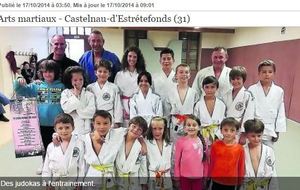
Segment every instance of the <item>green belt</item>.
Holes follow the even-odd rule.
[[[258,186],[259,187],[265,188],[269,183],[270,179],[251,179],[250,181],[246,182],[247,188],[246,186],[246,190],[257,190]]]

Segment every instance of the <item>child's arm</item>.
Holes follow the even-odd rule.
[[[23,78],[19,78],[14,81],[14,89],[17,95],[22,96],[27,96],[32,97],[37,95],[37,85],[33,83],[29,84],[26,84],[26,80]]]
[[[117,86],[116,85],[115,93],[114,108],[114,115],[115,123],[122,123],[123,121],[123,109],[122,105],[119,91]]]
[[[86,91],[85,94],[87,96],[86,98],[88,102],[87,101],[87,105],[82,105],[82,103],[80,108],[76,110],[78,114],[81,118],[90,119],[92,118],[96,110],[95,98],[93,93],[91,93],[88,91]]]
[[[142,147],[141,146],[141,151],[142,155],[146,155],[147,153],[147,146],[143,137],[139,137],[138,140],[140,143]]]
[[[274,136],[272,139],[273,142],[276,142],[279,138],[279,132],[286,132],[286,118],[285,114],[284,97],[284,92],[282,92],[281,98],[281,102],[279,108],[278,107],[278,112],[275,125],[275,131],[277,135],[276,139]]]
[[[80,102],[78,98],[72,93],[71,94],[69,89],[64,89],[66,90],[63,90],[61,94],[61,98],[60,100],[61,106],[64,112],[69,114],[80,107]]]
[[[136,105],[137,107],[136,100],[136,95],[135,95],[130,99],[129,104],[130,118],[132,118],[138,115]]]
[[[54,147],[50,145],[52,144],[50,143],[47,148],[46,156],[44,162],[42,172],[42,177],[46,177],[50,179],[52,177],[52,173],[49,167],[49,153],[50,155],[53,148]]]
[[[180,176],[180,169],[182,152],[182,145],[181,145],[182,143],[180,139],[178,139],[175,145],[174,149],[175,152],[174,156],[175,154],[174,165],[174,176],[175,180],[179,180]]]
[[[240,156],[238,162],[238,185],[241,185],[243,181],[243,179],[245,175],[245,153],[243,147],[241,147],[241,151]]]

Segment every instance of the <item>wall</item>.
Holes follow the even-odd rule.
[[[38,53],[38,59],[42,58],[47,56],[48,52],[47,27],[0,27],[0,34],[1,32],[0,39],[1,43],[0,44],[0,91],[6,95],[10,97],[13,93],[12,80],[13,82],[13,75],[11,71],[7,60],[5,57],[8,51],[27,51],[25,52],[32,51]],[[18,65],[22,63],[30,57],[19,56],[15,56]]]
[[[101,28],[97,28],[102,34],[105,40],[104,48],[110,51],[115,53],[119,58],[121,60],[124,53],[124,30],[122,29]]]

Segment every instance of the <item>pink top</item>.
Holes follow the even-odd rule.
[[[202,162],[203,154],[203,145],[200,139],[199,138],[195,139],[193,139],[186,137],[180,137],[177,141],[175,147],[175,166],[174,173],[175,177],[203,177],[204,171],[204,163]]]

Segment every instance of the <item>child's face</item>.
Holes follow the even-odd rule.
[[[164,122],[162,121],[153,121],[151,122],[152,132],[154,139],[159,140],[161,140],[163,138],[164,128]]]
[[[45,81],[49,83],[53,82],[55,77],[55,75],[54,71],[50,71],[46,70],[47,71],[42,72],[42,75]]]
[[[174,59],[173,59],[171,54],[169,53],[165,54],[162,54],[160,58],[160,62],[162,66],[162,69],[165,70],[171,70],[172,68],[173,62],[174,64]]]
[[[150,85],[146,76],[144,76],[146,75],[142,76],[139,83],[139,88],[140,86],[141,91],[148,91],[150,87]]]
[[[105,136],[108,132],[111,127],[111,123],[109,118],[105,118],[101,116],[96,116],[98,117],[95,117],[93,124],[94,130],[97,131],[100,136]]]
[[[190,71],[189,67],[184,67],[182,66],[181,68],[181,66],[177,68],[176,75],[176,79],[180,82],[188,82],[188,81],[190,78]]]
[[[81,73],[72,73],[72,75],[71,82],[73,87],[80,90],[81,89],[82,89],[84,81],[83,77]]]
[[[66,140],[68,141],[70,140],[72,135],[73,127],[70,123],[57,123],[55,126],[55,130],[58,134],[59,136],[62,140]]]
[[[216,96],[215,95],[215,94],[217,90],[217,86],[215,84],[211,83],[209,84],[205,84],[203,87],[204,93],[205,91],[205,96],[210,97]]]
[[[274,71],[272,66],[262,66],[259,72],[259,80],[266,83],[271,83],[273,80],[274,75]]]
[[[132,123],[132,124],[129,125],[128,130],[128,135],[134,138],[135,139],[139,138],[142,134],[143,133],[143,129],[137,124]]]
[[[186,132],[188,136],[193,137],[197,136],[199,130],[200,130],[199,126],[200,127],[196,121],[192,119],[189,118],[186,120],[185,131]]]
[[[233,89],[239,89],[243,87],[244,83],[243,78],[240,76],[236,76],[235,78],[230,80],[231,83],[233,87]]]
[[[127,56],[127,58],[128,66],[131,67],[135,68],[136,67],[137,59],[137,55],[134,51],[130,51]]]
[[[223,135],[223,139],[225,142],[226,143],[233,143],[235,140],[235,136],[236,138],[237,131],[235,127],[230,125],[224,125],[221,130],[221,134]]]
[[[96,72],[96,74],[98,82],[103,83],[104,83],[108,80],[109,74],[110,76],[109,70],[104,67],[99,67]]]
[[[247,133],[246,136],[248,140],[250,145],[255,146],[253,147],[260,145],[262,140],[262,133],[249,132],[251,133]]]

